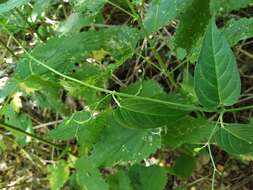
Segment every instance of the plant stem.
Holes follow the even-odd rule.
[[[44,139],[33,134],[27,132],[21,129],[10,125],[5,123],[2,121],[0,121],[0,126],[9,130],[13,130],[17,132],[19,132],[30,137],[39,141],[45,144],[47,144],[59,149],[62,149],[62,147],[45,139]]]
[[[253,105],[249,105],[251,106],[247,106],[236,108],[226,109],[225,112],[237,112],[245,110],[253,109]]]
[[[22,48],[29,58],[50,71],[55,74],[70,81],[72,81],[79,84],[91,89],[98,91],[123,97],[127,98],[131,98],[141,100],[148,101],[156,103],[164,104],[165,105],[172,106],[173,108],[186,111],[186,110],[193,111],[199,111],[214,112],[214,110],[210,110],[205,108],[197,107],[198,106],[184,104],[166,101],[152,98],[139,96],[132,95],[114,91],[98,87],[71,77],[61,73],[42,62],[37,59],[30,54],[19,42],[10,32],[7,28],[3,26],[3,27],[13,38],[18,45]]]
[[[212,164],[213,168],[212,181],[211,189],[214,190],[215,188],[215,177],[217,169],[212,155],[210,144],[208,144],[208,150]]]
[[[16,58],[18,58],[16,54],[15,56],[15,53],[6,45],[2,39],[0,39],[0,42],[3,47],[10,53],[11,53],[12,56]]]
[[[135,16],[128,11],[114,3],[109,0],[106,0],[107,3],[111,5],[125,13],[130,16],[134,18]]]

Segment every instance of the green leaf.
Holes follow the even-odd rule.
[[[74,69],[76,69],[75,63],[91,58],[94,59],[91,52],[105,50],[119,65],[134,53],[135,46],[139,39],[139,32],[135,29],[124,26],[120,27],[109,27],[111,28],[102,29],[98,32],[94,31],[90,31],[76,34],[71,36],[56,37],[49,40],[44,44],[39,44],[32,50],[31,55],[42,62],[51,67],[62,73],[67,74],[72,73]],[[22,58],[17,65],[16,74],[19,78],[24,79],[28,78],[31,74],[40,75],[44,75],[51,76],[51,72],[47,69],[36,62],[27,57]]]
[[[238,20],[233,19],[229,20],[226,24],[221,30],[222,33],[231,47],[235,45],[241,40],[244,40],[253,37],[253,33],[252,29],[253,25],[253,19],[249,18],[242,18]],[[195,62],[199,56],[201,48],[202,40],[203,42],[203,37],[199,39],[197,43],[192,50],[190,60],[191,58],[191,62]]]
[[[236,45],[239,41],[247,39],[253,37],[253,18],[242,18],[238,20],[232,19],[227,23],[226,24],[222,30],[223,35],[225,36],[229,44],[232,46]]]
[[[234,124],[230,124],[220,128],[216,131],[215,136],[215,142],[223,149],[228,152],[232,154],[241,154],[252,153],[253,151],[253,144],[252,146],[253,138],[253,129],[252,125]]]
[[[136,129],[122,128],[115,124],[111,123],[108,128],[105,129],[102,136],[100,141],[95,145],[91,156],[91,160],[99,166],[111,166],[116,163],[129,162],[134,163],[139,162],[143,159],[148,157],[149,155],[153,153],[160,147],[161,143],[160,135],[149,130],[142,130]]]
[[[165,129],[165,132],[162,137],[163,143],[174,149],[175,148],[177,148],[183,144],[187,143],[194,144],[205,143],[210,135],[214,127],[214,125],[208,122],[206,119],[202,118],[194,118],[190,116],[187,116],[177,121],[176,125],[171,125]]]
[[[36,17],[39,16],[51,6],[55,0],[36,0],[33,6],[32,17]]]
[[[192,0],[192,3],[187,6],[185,10],[179,17],[180,22],[178,27],[177,27],[175,36],[174,37],[174,47],[176,50],[180,48],[182,48],[186,50],[188,54],[190,53],[192,49],[196,44],[198,40],[202,37],[209,22],[211,18],[211,14],[209,11],[209,0]]]
[[[179,13],[183,11],[189,1],[183,0],[153,0],[149,3],[149,7],[144,19],[144,27],[148,34],[156,31],[160,29],[162,27],[168,24],[179,15]]]
[[[164,89],[163,88],[157,81],[153,80],[140,80],[136,82],[132,84],[131,84],[125,88],[123,88],[120,90],[122,93],[126,93],[128,94],[142,96],[146,97],[150,97],[164,93]]]
[[[172,171],[174,174],[175,175],[182,178],[186,178],[191,176],[193,172],[196,167],[196,159],[194,157],[184,154],[180,155],[176,160],[176,162],[172,169]]]
[[[18,89],[18,81],[13,78],[11,79],[9,79],[3,87],[4,88],[0,88],[0,102],[6,98],[6,97],[11,95],[17,91]]]
[[[4,109],[5,123],[16,127],[20,129],[29,133],[33,133],[32,122],[27,116],[23,114],[19,114],[15,112],[12,106],[8,105]],[[30,137],[23,134],[19,132],[12,130],[14,131],[11,131],[14,135],[18,144],[22,146],[25,146],[31,139]]]
[[[108,184],[106,184],[104,180],[101,176],[98,169],[94,166],[94,164],[93,160],[90,160],[84,157],[80,157],[76,162],[75,167],[77,171],[76,176],[77,182],[81,189],[82,190],[107,190],[109,189]]]
[[[72,13],[65,21],[61,23],[57,29],[57,32],[61,33],[61,35],[70,34],[79,32],[81,28],[86,26],[90,24],[95,20],[96,16],[96,15],[87,16],[83,14],[79,13]]]
[[[67,180],[69,176],[69,165],[64,160],[60,160],[60,161],[53,165],[49,165],[48,167],[48,171],[49,173],[48,177],[50,184],[51,189],[54,190],[60,190],[61,188]]]
[[[107,80],[111,76],[111,72],[110,69],[106,70],[103,70],[97,66],[86,63],[87,64],[80,64],[79,67],[75,68],[75,72],[69,76],[92,85],[99,87],[104,88],[105,84]],[[61,80],[60,83],[64,88],[64,89],[68,91],[70,95],[77,98],[81,98],[85,99],[86,104],[91,108],[95,108],[98,102],[103,98],[104,98],[104,95],[100,93],[95,90],[91,89],[77,83],[64,80]]]
[[[211,0],[210,4],[210,8],[212,12],[216,12],[220,13],[229,12],[233,10],[237,10],[241,8],[245,8],[245,7],[249,6],[250,3],[253,3],[253,1],[251,0]]]
[[[69,117],[65,119],[64,120],[61,124],[54,129],[49,132],[48,137],[48,138],[56,140],[69,140],[79,136],[78,135],[78,134],[83,127],[86,127],[87,123],[91,120],[91,116],[89,112],[83,111],[79,111],[81,112],[76,112],[74,113]]]
[[[113,175],[109,176],[107,180],[107,181],[109,185],[109,190],[133,190],[129,176],[124,172],[122,171],[117,172],[115,175]]]
[[[240,94],[240,78],[239,73],[234,55],[228,44],[222,34],[218,30],[213,19],[209,25],[205,34],[198,62],[195,69],[195,74],[194,78],[195,84],[195,91],[200,103],[206,107],[215,107],[220,105],[227,106],[234,105],[232,104],[236,103]]]
[[[19,7],[29,2],[31,0],[8,0],[0,4],[0,14],[7,12],[17,7]]]
[[[103,7],[106,1],[107,0],[70,0],[71,4],[73,5],[75,10],[79,12],[90,12],[95,13],[101,10]]]
[[[141,100],[134,98],[128,98],[121,101],[120,104],[121,106],[114,111],[113,117],[116,123],[120,126],[124,127],[145,129],[150,128],[156,128],[168,125],[174,123],[186,115],[188,112],[183,110],[179,110],[170,105],[165,105],[167,104],[153,102],[146,100]],[[153,98],[177,103],[185,101],[178,95],[167,95],[163,94],[164,95],[155,96],[151,98]]]
[[[74,113],[69,117],[65,119],[64,120],[58,127],[54,129],[49,132],[48,137],[49,139],[60,140],[68,140],[76,138],[78,140],[78,144],[82,146],[84,146],[84,148],[91,147],[99,138],[106,122],[107,119],[108,121],[108,114],[105,112],[100,114],[95,117],[97,118],[92,118],[89,112],[84,111],[80,111]]]
[[[130,168],[129,174],[132,184],[133,188],[134,186],[133,190],[162,190],[165,188],[167,181],[167,176],[165,168],[163,168],[156,166],[146,167],[139,165],[135,165]]]
[[[31,95],[31,97],[36,103],[39,107],[44,108],[50,109],[56,112],[59,112],[65,115],[69,115],[69,110],[68,112],[67,107],[64,103],[61,98],[61,87],[59,84],[52,80],[45,79],[37,75],[30,75],[27,79],[19,81],[19,88],[24,92],[29,95]]]
[[[160,103],[152,102],[148,100],[141,100],[137,98],[125,98],[120,101],[121,106],[114,111],[113,115],[113,119],[118,125],[122,127],[146,129],[149,128],[156,128],[171,124],[175,122],[179,119],[186,115],[189,112],[182,110],[178,109],[173,106]],[[173,94],[167,95],[164,91],[160,84],[155,81],[151,80],[145,80],[143,81],[139,81],[135,83],[128,86],[127,88],[121,89],[121,92],[133,95],[145,97],[153,98],[165,101],[169,101],[176,104],[179,103],[185,104],[187,100],[183,97],[178,94]]]

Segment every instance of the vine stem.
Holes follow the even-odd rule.
[[[107,3],[122,11],[123,12],[132,17],[135,18],[135,15],[134,15],[128,11],[114,3],[109,0],[106,0]]]
[[[41,142],[45,144],[47,144],[54,147],[58,149],[63,149],[63,147],[52,142],[47,140],[35,135],[25,131],[21,129],[10,125],[5,123],[2,121],[0,121],[0,126],[7,129],[16,131],[17,132],[21,133],[28,136]]]
[[[22,45],[11,33],[4,25],[3,27],[14,40],[18,45],[22,48],[29,58],[48,70],[57,75],[68,80],[84,86],[91,89],[102,92],[107,93],[112,95],[113,94],[121,97],[130,98],[158,103],[170,106],[173,106],[173,108],[181,110],[185,110],[193,111],[193,110],[197,111],[199,110],[208,112],[212,112],[215,110],[211,110],[199,107],[193,105],[189,105],[183,104],[167,101],[156,99],[151,98],[147,97],[137,96],[114,91],[102,88],[86,83],[75,78],[73,78],[67,75],[63,74],[49,66],[39,60],[31,55]]]
[[[4,25],[2,25],[3,29],[9,34],[18,45],[22,48],[29,58],[48,70],[57,75],[63,78],[76,83],[84,86],[91,89],[102,92],[107,93],[111,95],[116,95],[120,97],[131,98],[138,100],[150,101],[150,102],[163,104],[166,105],[171,106],[176,109],[188,111],[196,111],[211,112],[215,112],[218,110],[212,110],[205,108],[192,105],[183,104],[157,99],[146,97],[132,95],[114,91],[98,87],[71,77],[67,75],[63,74],[49,66],[39,60],[31,55],[22,45],[12,34]],[[251,109],[253,108],[253,104],[252,106],[249,106],[238,108],[224,110],[223,113]]]
[[[6,45],[2,39],[0,39],[0,43],[10,54],[11,52],[11,55],[17,59],[18,57],[19,56],[15,55],[15,53]]]
[[[205,144],[205,145],[200,148],[195,149],[198,151],[202,150],[202,149],[207,147],[208,148],[208,152],[210,157],[213,169],[212,177],[212,181],[211,188],[213,190],[215,189],[215,180],[216,172],[220,173],[219,172],[219,171],[216,166],[212,153],[211,148],[211,141],[213,137],[213,136],[215,133],[218,126],[219,126],[218,123],[220,123],[221,127],[224,127],[223,119],[224,111],[224,107],[220,113],[218,120],[216,122],[215,126],[211,132],[210,137],[209,135],[208,140]]]
[[[246,110],[253,109],[253,105],[249,105],[251,106],[247,106],[236,108],[226,109],[225,112],[237,112]]]
[[[214,190],[215,188],[215,181],[216,171],[218,171],[216,167],[214,159],[212,155],[210,144],[208,142],[208,150],[211,161],[213,167],[212,182],[211,189]]]

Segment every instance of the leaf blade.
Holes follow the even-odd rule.
[[[237,101],[240,94],[241,87],[240,80],[239,72],[237,68],[236,61],[232,51],[229,46],[225,39],[222,35],[218,30],[215,23],[214,18],[209,25],[205,34],[198,62],[195,69],[195,74],[194,78],[195,86],[195,91],[200,102],[203,106],[210,107],[215,107],[220,105],[227,106],[233,105]]]

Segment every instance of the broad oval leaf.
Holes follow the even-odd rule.
[[[197,65],[195,69],[195,75],[194,77],[196,94],[201,104],[206,107],[215,107],[219,105],[230,106],[237,102],[240,92],[241,86],[239,73],[234,55],[228,44],[222,34],[218,30],[215,23],[214,18],[210,23],[205,34],[202,46],[201,51]]]
[[[139,162],[153,153],[161,146],[161,138],[159,134],[154,132],[150,130],[137,129],[123,128],[119,126],[115,123],[111,122],[108,128],[106,128],[100,141],[95,145],[90,158],[98,166],[111,166],[116,163],[122,163],[129,162],[134,163]]]
[[[253,139],[253,127],[249,125],[237,124],[231,124],[219,129],[216,132],[214,138],[215,138],[215,142],[223,149],[228,152],[234,154],[244,154],[248,153],[253,152],[253,143],[252,145]]]
[[[191,110],[186,109],[184,110],[177,105],[184,104],[186,100],[182,97],[176,94],[167,95],[161,94],[162,95],[153,96],[152,98],[163,101],[167,101],[171,103],[171,105],[160,103],[152,102],[148,100],[132,98],[128,98],[121,101],[121,107],[120,107],[114,111],[113,119],[119,126],[131,128],[141,128],[139,129],[156,128],[171,125],[186,116]]]

